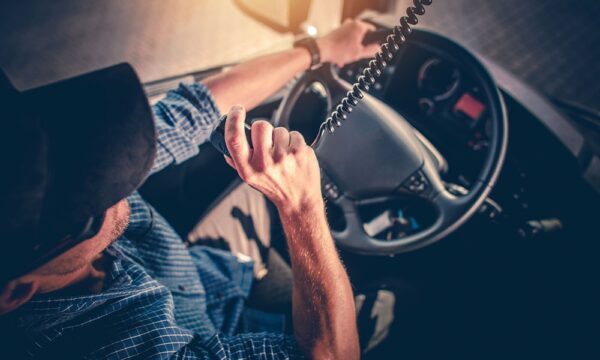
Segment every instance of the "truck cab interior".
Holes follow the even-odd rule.
[[[331,230],[354,287],[363,289],[393,287],[402,291],[396,298],[394,324],[387,342],[370,354],[370,358],[594,358],[592,351],[597,350],[600,234],[596,222],[600,219],[600,26],[600,4],[593,0],[574,2],[564,0],[481,2],[465,0],[433,1],[402,47],[369,88],[369,92],[339,124],[330,123],[333,131],[320,127],[371,65],[367,59],[339,68],[329,63],[301,75],[248,114],[250,121],[261,119],[301,132],[314,145],[323,173],[323,189]],[[181,82],[199,81],[251,56],[290,47],[295,37],[325,33],[348,17],[361,17],[378,27],[369,40],[384,43],[413,1],[401,0],[256,1],[230,0],[219,2],[120,2],[34,1],[5,4],[0,23],[0,64],[23,89],[117,62],[130,61],[139,72],[151,103]],[[195,158],[150,177],[140,193],[162,213],[183,238],[238,177],[208,142]]]

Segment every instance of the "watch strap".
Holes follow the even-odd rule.
[[[296,41],[294,44],[294,48],[304,48],[308,50],[310,54],[311,58],[311,64],[310,68],[313,69],[321,64],[321,56],[320,51],[315,38],[311,37],[306,37]]]

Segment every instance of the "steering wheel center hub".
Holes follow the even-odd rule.
[[[412,128],[404,118],[380,101],[367,95],[363,102],[348,117],[346,123],[333,134],[324,133],[315,146],[315,150],[321,165],[331,179],[345,195],[354,199],[358,199],[393,193],[408,179],[423,166],[424,160],[423,150]]]

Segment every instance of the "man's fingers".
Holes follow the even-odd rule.
[[[356,23],[358,29],[364,34],[367,34],[368,32],[372,32],[376,31],[376,29],[375,25],[372,24],[359,19],[353,21]]]
[[[292,131],[291,133],[290,131],[290,149],[292,152],[296,152],[306,145],[304,138],[301,133],[300,133],[296,131]]]
[[[357,21],[362,24],[366,30],[364,31],[369,32],[369,31],[371,32],[376,31],[376,28],[373,24],[360,20]]]
[[[273,157],[275,161],[279,161],[287,153],[290,143],[290,135],[287,129],[282,127],[278,127],[273,130]]]
[[[273,146],[273,126],[265,121],[257,121],[252,124],[252,129],[251,134],[253,146],[253,159],[255,159],[259,162],[267,162],[271,155],[271,151]]]
[[[366,46],[365,47],[363,51],[363,58],[370,58],[375,57],[375,55],[379,52],[381,48],[380,44],[376,43],[373,43]]]
[[[230,109],[225,125],[225,141],[230,154],[237,169],[241,170],[247,167],[251,154],[251,150],[245,135],[245,123],[246,113],[244,107],[237,105]]]
[[[234,162],[233,161],[230,157],[226,156],[224,156],[224,158],[227,164],[235,170],[237,170],[237,169]]]
[[[374,57],[380,49],[380,45],[377,41],[364,46],[361,54],[361,58],[367,58]],[[373,32],[376,31],[376,27],[372,24],[361,20],[357,20],[357,23],[359,23],[363,32],[363,37],[367,36],[369,32]]]

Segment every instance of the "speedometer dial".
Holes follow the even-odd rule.
[[[431,97],[433,100],[438,101],[445,100],[453,96],[459,87],[461,80],[461,74],[459,70],[451,64],[438,58],[432,58],[424,63],[419,70],[418,85],[419,89],[423,92],[425,96]]]

